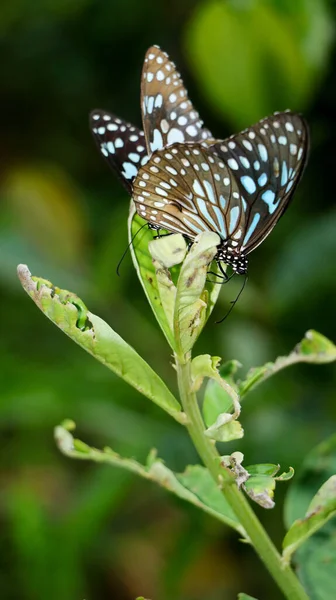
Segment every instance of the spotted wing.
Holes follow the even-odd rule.
[[[188,95],[180,75],[177,71],[174,63],[169,59],[168,55],[157,46],[152,46],[147,52],[145,57],[141,83],[141,106],[144,130],[149,154],[157,150],[178,142],[185,142],[214,141],[210,132],[203,128],[203,124],[188,98]]]
[[[137,174],[139,167],[148,159],[143,131],[105,111],[97,109],[91,112],[90,117],[90,127],[98,147],[110,166],[121,180],[127,191],[131,194],[132,190],[132,182]]]
[[[246,200],[246,224],[240,252],[247,254],[257,247],[271,231],[287,207],[292,197],[294,191],[302,175],[306,162],[309,143],[308,126],[300,115],[287,111],[282,113],[277,113],[260,121],[253,126],[221,143],[216,143],[212,147],[233,172],[240,192]]]
[[[213,150],[205,147],[201,144],[175,144],[170,147],[154,152],[148,163],[141,168],[133,184],[133,196],[138,214],[149,222],[174,233],[181,233],[193,240],[202,231],[215,231],[224,240],[231,238],[237,247],[245,226],[245,214],[246,204],[232,171]]]

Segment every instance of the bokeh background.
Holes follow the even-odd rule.
[[[235,535],[213,520],[149,483],[114,469],[72,461],[60,455],[53,442],[53,427],[66,417],[76,420],[79,436],[98,447],[108,444],[121,453],[142,460],[153,446],[172,469],[183,470],[186,464],[198,462],[195,452],[181,427],[85,353],[46,320],[20,288],[15,271],[17,263],[27,263],[31,271],[77,293],[91,309],[105,319],[176,389],[168,348],[149,309],[128,255],[117,278],[115,268],[127,244],[128,197],[97,151],[88,128],[88,112],[94,108],[105,108],[140,126],[139,83],[144,51],[155,42],[168,52],[180,68],[193,101],[207,125],[221,139],[276,110],[290,108],[304,112],[312,130],[310,161],[291,207],[264,244],[251,256],[249,283],[230,318],[220,327],[210,321],[197,346],[198,351],[240,360],[243,370],[289,352],[310,327],[335,340],[335,291],[336,214],[335,203],[336,133],[335,2],[324,0],[238,0],[234,1],[154,0],[13,0],[0,4],[1,93],[0,130],[1,173],[0,196],[0,282],[1,286],[0,397],[1,498],[0,503],[0,597],[4,600],[133,600],[138,594],[156,600],[227,600],[242,590],[262,598],[279,598],[270,578],[249,548],[239,543]],[[308,450],[335,430],[335,366],[296,366],[272,378],[248,398],[243,410],[244,439],[224,451],[243,450],[247,463],[270,462],[298,468]],[[278,492],[276,509],[268,512],[255,508],[277,543],[283,535],[281,506],[285,483]],[[234,281],[223,289],[215,314],[223,317],[238,288]]]

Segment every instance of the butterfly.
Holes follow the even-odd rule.
[[[133,183],[133,197],[137,212],[154,228],[182,234],[193,242],[197,234],[206,231],[216,232],[221,239],[215,259],[232,267],[233,272],[246,275],[248,264],[247,255],[264,241],[288,206],[305,167],[309,143],[308,127],[304,119],[296,113],[285,111],[263,119],[251,127],[223,141],[216,141],[210,145],[202,143],[175,143],[169,147],[156,150],[145,165],[141,167]]]
[[[209,144],[215,141],[209,131],[203,128],[203,123],[188,97],[187,91],[174,63],[169,59],[168,55],[157,46],[151,46],[147,52],[144,61],[141,79],[141,109],[143,126],[142,130],[106,111],[98,109],[92,111],[90,115],[90,127],[98,147],[110,166],[121,180],[128,193],[132,195],[132,184],[140,168],[144,166],[153,152],[177,142],[203,142]]]

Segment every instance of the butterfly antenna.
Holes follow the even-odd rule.
[[[247,274],[246,274],[244,278],[244,281],[242,286],[235,300],[231,302],[231,306],[230,308],[224,317],[220,320],[215,322],[217,324],[221,323],[229,316],[242,293],[248,279]]]
[[[134,240],[139,233],[144,227],[148,225],[148,223],[144,223],[133,236],[130,242],[123,253],[121,258],[118,263],[116,270],[117,275],[120,276],[120,267],[129,249],[133,243]]]

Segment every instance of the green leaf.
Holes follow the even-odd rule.
[[[332,46],[333,32],[325,2],[315,2],[313,10],[309,0],[304,0],[299,3],[287,3],[288,8],[277,2],[220,2],[213,0],[198,5],[186,31],[186,50],[202,89],[219,114],[230,118],[238,127],[243,127],[283,106],[289,105],[294,109],[302,109],[312,95],[318,84]]]
[[[238,593],[238,600],[257,600],[256,598],[251,596],[244,593],[240,593],[239,595]]]
[[[263,366],[254,368],[249,371],[245,380],[238,385],[239,389],[240,397],[242,397],[259,384],[286,367],[302,362],[320,364],[332,362],[336,360],[336,346],[329,340],[321,334],[313,330],[309,330],[303,339],[289,355],[277,358],[274,363],[267,363]]]
[[[286,481],[292,478],[294,474],[294,470],[291,467],[288,473],[284,473],[279,476],[277,476],[279,469],[279,465],[269,464],[258,464],[245,467],[249,475],[249,477],[243,485],[244,488],[249,497],[265,508],[274,508],[274,492],[276,485],[276,481]]]
[[[153,233],[136,213],[132,203],[129,218],[129,239],[134,241],[130,245],[133,261],[139,278],[155,316],[159,323],[172,349],[184,354],[190,350],[210,315],[217,300],[220,288],[216,281],[207,281],[207,271],[217,251],[216,246],[220,243],[217,234],[211,233],[202,234],[193,244],[185,259],[187,248],[183,236],[179,235],[173,235],[165,236],[160,239],[153,240]],[[218,267],[216,263],[210,267],[214,273],[218,273]],[[177,276],[177,286],[174,285],[173,275]],[[183,267],[175,267],[183,261]]]
[[[329,520],[336,515],[336,474],[325,482],[314,497],[304,518],[295,521],[287,533],[283,541],[283,557],[285,564],[289,563],[292,555],[298,548],[302,544],[314,533],[324,525]]]
[[[310,597],[316,600],[324,600],[328,598],[333,598],[335,587],[336,557],[336,518],[328,522],[312,536],[307,539],[304,544],[299,547],[294,555],[294,559],[300,578],[305,586]],[[285,501],[285,521],[288,528],[298,520],[304,520],[304,515],[310,511],[312,500],[325,483],[335,476],[336,470],[336,434],[321,443],[310,452],[305,459],[302,468],[297,474],[290,488]]]
[[[219,236],[212,232],[206,232],[201,234],[196,237],[194,242],[182,265],[177,284],[176,299],[174,315],[174,330],[178,353],[184,355],[190,351],[198,337],[207,319],[212,306],[208,307],[209,297],[209,293],[205,287],[208,268],[216,254],[219,243]],[[214,289],[210,303],[214,303],[214,296],[220,292]]]
[[[188,467],[183,474],[175,474],[156,456],[156,452],[152,451],[148,458],[146,467],[133,459],[124,458],[109,448],[106,448],[102,451],[91,447],[83,442],[74,439],[71,433],[66,427],[68,422],[55,428],[55,438],[60,451],[69,457],[84,460],[89,460],[101,463],[106,463],[119,468],[125,469],[151,481],[155,482],[166,489],[216,518],[222,522],[238,531],[242,536],[246,538],[244,530],[209,473],[205,468],[197,465]],[[73,428],[72,421],[69,428]]]
[[[308,510],[312,499],[324,483],[327,480],[336,473],[336,434],[334,434],[315,447],[306,457],[301,468],[297,473],[295,478],[287,494],[284,507],[284,516],[287,529],[293,524],[295,520],[302,518]]]
[[[175,342],[168,318],[162,305],[155,269],[148,247],[149,243],[153,241],[153,234],[146,224],[146,222],[137,214],[133,203],[131,203],[129,218],[128,223],[129,232],[130,250],[135,268],[140,281],[153,312],[167,340],[172,349],[175,349]]]
[[[159,239],[153,240],[147,245],[152,258],[159,295],[164,313],[172,336],[174,328],[174,315],[176,296],[176,287],[173,282],[169,268],[173,267],[182,262],[185,257],[187,250],[187,246],[182,234],[166,236]]]
[[[243,437],[244,433],[242,426],[237,420],[240,414],[240,407],[239,398],[234,388],[232,388],[226,380],[221,377],[217,369],[220,359],[219,357],[212,357],[209,355],[200,355],[193,359],[191,365],[192,387],[193,391],[198,391],[205,377],[215,381],[225,393],[225,397],[219,399],[221,405],[225,410],[217,415],[214,422],[212,421],[205,432],[205,435],[217,441],[229,441]],[[215,413],[215,407],[211,404],[207,414]],[[233,407],[233,413],[229,412]]]
[[[230,393],[214,379],[209,379],[205,388],[202,411],[204,419],[207,426],[209,427],[216,421],[220,414],[229,412],[232,408],[232,398]],[[220,376],[230,385],[233,390],[237,391],[237,387],[235,383],[233,375],[235,374],[240,364],[238,361],[233,360],[225,363],[219,369]]]
[[[239,421],[235,420],[232,420],[232,415],[229,413],[224,413],[219,415],[215,422],[210,426],[206,429],[205,434],[208,437],[216,441],[224,442],[228,442],[233,440],[240,439],[244,436],[244,431]]]
[[[23,287],[46,316],[75,342],[132,386],[162,408],[180,422],[184,422],[184,415],[181,411],[180,405],[160,378],[142,358],[108,325],[101,319],[87,310],[83,302],[74,294],[56,287],[46,280],[32,277],[26,265],[19,265],[18,274]]]

